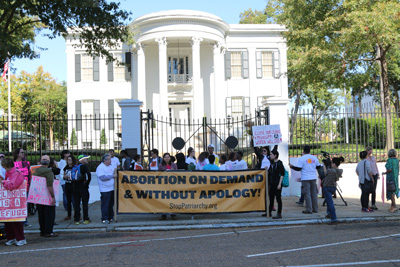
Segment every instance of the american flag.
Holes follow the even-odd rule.
[[[4,70],[2,76],[3,80],[6,82],[7,82],[7,78],[6,75],[9,68],[9,61],[7,61],[4,65]]]

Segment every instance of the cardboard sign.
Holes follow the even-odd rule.
[[[183,172],[175,171],[163,172],[159,171],[120,171],[118,175],[118,187],[117,191],[118,195],[118,213],[209,213],[234,212],[265,211],[265,200],[266,174],[265,170],[249,170],[247,171]]]
[[[30,203],[45,205],[51,206],[52,199],[47,187],[46,182],[46,178],[42,177],[34,176],[32,176],[28,199],[27,201]],[[56,200],[56,204],[58,207],[59,187],[60,181],[58,180],[54,180],[53,185],[54,193]]]
[[[25,221],[27,214],[26,187],[27,189],[26,180],[16,189],[10,191],[4,188],[3,184],[0,184],[0,222],[12,222]]]
[[[259,126],[252,126],[253,139],[254,147],[273,145],[276,145],[282,143],[282,136],[280,128],[280,125],[263,125]]]

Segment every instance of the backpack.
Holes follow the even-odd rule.
[[[78,164],[80,165],[74,165],[72,169],[71,168],[70,176],[70,180],[74,182],[82,181],[83,177],[80,170],[82,165],[83,164]]]
[[[283,178],[282,183],[282,187],[289,187],[289,174],[287,170],[285,169],[284,177]]]

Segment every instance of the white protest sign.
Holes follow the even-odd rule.
[[[263,125],[259,126],[252,126],[253,138],[254,147],[273,145],[276,145],[282,143],[282,136],[280,128],[280,125]]]

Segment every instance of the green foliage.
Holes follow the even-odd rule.
[[[106,145],[107,143],[107,139],[104,127],[101,132],[100,140],[100,144],[102,145]]]
[[[35,44],[35,36],[41,29],[46,28],[51,32],[47,37],[52,38],[61,35],[65,37],[69,34],[68,30],[79,28],[79,33],[73,37],[77,38],[90,55],[106,56],[109,61],[113,58],[108,49],[116,48],[119,42],[128,36],[128,29],[124,22],[129,18],[130,13],[120,9],[120,3],[111,1],[103,0],[57,1],[59,0],[11,0],[9,1],[1,1],[0,10],[0,64],[2,68],[9,54],[13,58],[27,58],[31,59],[39,57],[39,53]]]
[[[265,13],[255,10],[249,9],[240,14],[240,24],[266,24],[267,22],[267,16]]]
[[[77,146],[78,142],[77,141],[77,137],[76,133],[75,128],[73,128],[71,134],[70,141],[70,145],[73,146]]]

